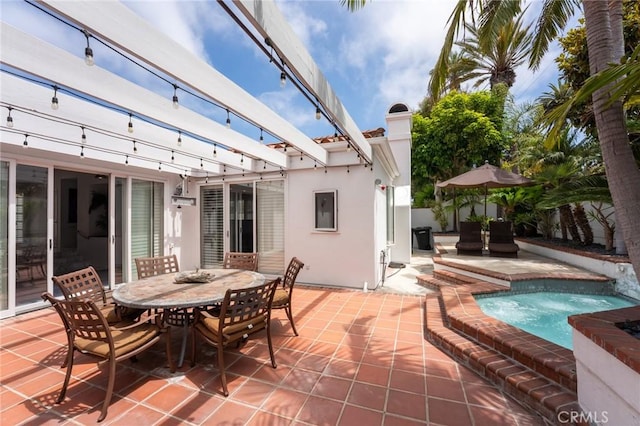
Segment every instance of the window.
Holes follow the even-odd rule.
[[[322,191],[314,191],[315,214],[314,229],[316,231],[337,231],[337,190],[324,190]]]
[[[395,192],[393,186],[387,186],[386,190],[387,222],[387,244],[395,244]]]

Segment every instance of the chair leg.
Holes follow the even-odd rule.
[[[107,412],[113,392],[115,383],[116,361],[115,359],[111,358],[109,362],[109,375],[107,389],[105,399],[102,408],[101,413],[97,421],[100,422],[106,418]]]
[[[173,373],[176,371],[176,366],[173,360],[171,348],[171,336],[170,329],[168,326],[165,335],[166,349],[167,359],[169,366],[170,372]],[[182,347],[184,348],[182,350],[183,354],[186,349],[186,347]],[[184,332],[187,333],[187,331]]]
[[[291,311],[291,309],[290,305],[289,305],[284,308],[287,316],[291,324],[295,336],[297,336],[299,335],[295,326],[295,325]]]
[[[224,360],[224,354],[223,356],[224,349],[222,344],[218,342],[217,349],[218,363],[223,391],[225,397],[229,395],[227,387],[227,383],[225,371]]]
[[[268,345],[271,361],[272,367],[276,369],[277,365],[275,359],[273,348],[271,336],[271,330],[270,323],[267,327],[267,337]]]
[[[197,333],[194,325],[191,330],[192,335],[191,338],[191,367],[194,367],[196,363],[196,337]]]
[[[66,365],[67,369],[65,377],[61,391],[56,402],[61,403],[64,399],[70,379],[72,371],[73,366],[73,362],[74,350],[73,346],[70,346],[68,350],[67,358],[64,364]]]

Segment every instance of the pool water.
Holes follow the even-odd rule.
[[[521,329],[527,332],[572,350],[572,328],[568,323],[567,318],[572,315],[610,310],[635,306],[636,304],[625,299],[615,296],[544,292],[512,294],[480,297],[475,300],[485,314]]]

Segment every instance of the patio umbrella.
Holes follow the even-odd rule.
[[[519,175],[489,164],[487,162],[482,166],[476,168],[445,181],[437,183],[435,187],[446,188],[484,188],[484,215],[486,218],[487,212],[487,192],[489,188],[503,188],[515,186],[521,186],[532,185],[533,181],[523,176]]]

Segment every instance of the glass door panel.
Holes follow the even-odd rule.
[[[155,182],[138,180],[133,180],[132,185],[131,208],[131,269],[133,273],[132,279],[137,279],[137,272],[135,264],[135,258],[142,257],[150,257],[163,255],[163,210],[164,206],[163,197],[163,184]]]
[[[16,306],[21,306],[41,301],[40,293],[47,291],[47,196],[48,168],[23,165],[17,165],[16,172]]]
[[[285,261],[284,256],[285,223],[284,216],[284,180],[277,180],[275,181],[264,181],[256,182],[256,220],[257,244],[259,256],[259,272],[278,275],[283,274]]]
[[[230,243],[230,251],[235,252],[254,252],[253,219],[253,183],[246,183],[242,184],[230,184],[230,202],[229,209],[230,215],[229,219]]]
[[[0,311],[6,311],[9,307],[9,289],[8,284],[9,280],[8,267],[9,254],[8,249],[8,222],[9,218],[8,214],[9,208],[9,163],[4,161],[0,161]]]
[[[201,268],[221,268],[224,255],[224,212],[223,189],[222,185],[218,186],[209,186],[201,188]]]

